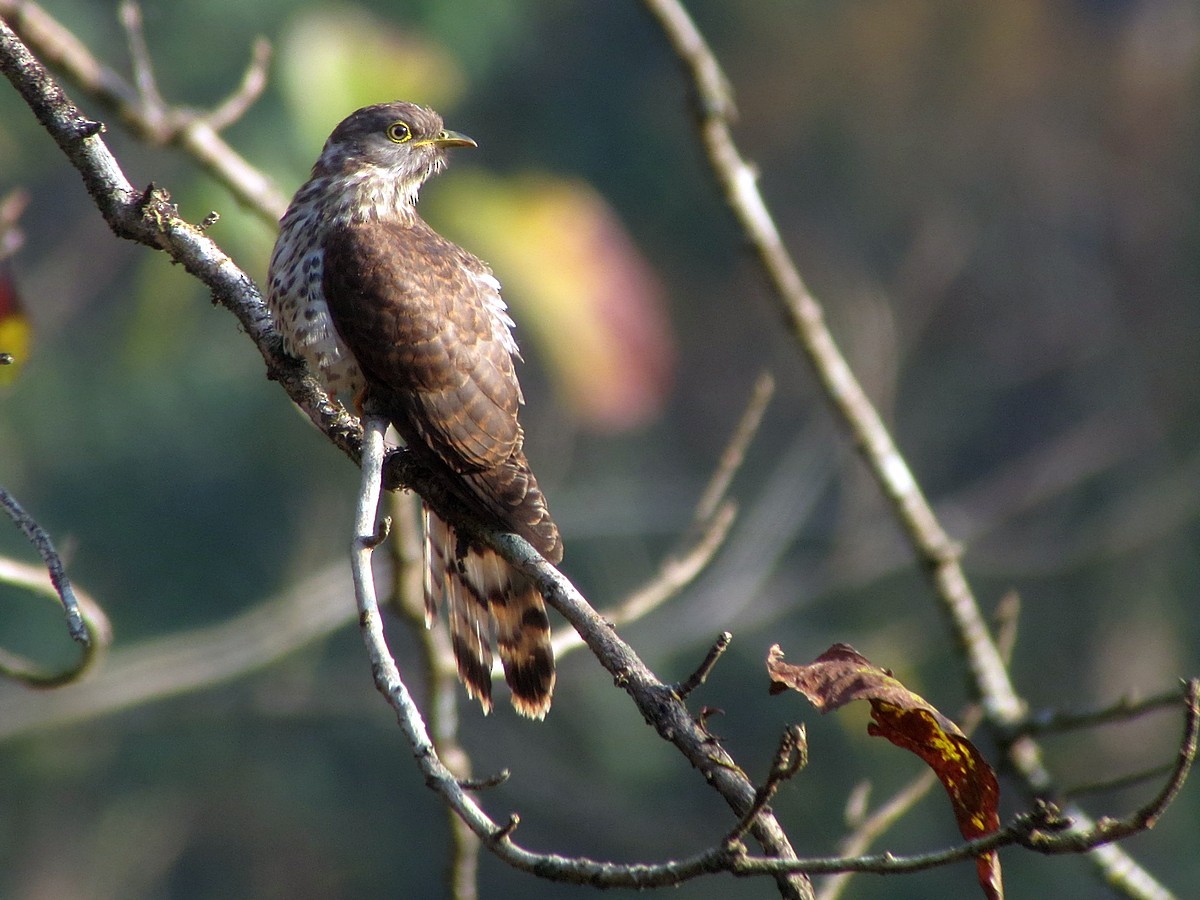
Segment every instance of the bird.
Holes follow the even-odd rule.
[[[407,447],[445,490],[481,520],[525,538],[551,564],[562,561],[563,543],[526,456],[518,409],[524,401],[514,365],[521,357],[512,332],[514,325],[490,266],[434,231],[416,211],[422,184],[445,167],[448,149],[477,147],[475,140],[446,128],[439,113],[414,103],[396,101],[359,108],[334,127],[310,173],[282,217],[267,276],[267,301],[288,353],[305,361],[328,395],[360,415],[365,403],[383,411]],[[432,628],[441,607],[447,608],[452,647],[460,680],[487,714],[492,708],[493,638],[517,713],[542,720],[550,708],[556,676],[544,599],[535,584],[491,549],[466,535],[422,501],[425,620]]]

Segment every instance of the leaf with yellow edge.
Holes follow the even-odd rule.
[[[784,653],[777,644],[768,651],[767,668],[772,681],[771,693],[779,693],[790,688],[801,693],[823,713],[855,700],[868,700],[873,722],[868,727],[868,734],[882,737],[922,758],[936,774],[949,796],[961,834],[968,840],[984,836],[999,829],[998,786],[994,771],[957,725],[884,669],[877,667],[847,644],[835,644],[809,665],[794,665],[783,662]],[[976,858],[979,882],[989,900],[1000,900],[1004,897],[998,855],[993,851]]]
[[[530,334],[537,342],[538,359],[549,369],[565,400],[590,427],[616,430],[643,424],[660,410],[670,384],[674,365],[674,344],[660,282],[606,201],[586,183],[542,173],[503,177],[466,167],[455,159],[453,171],[442,178],[425,200],[425,208],[439,230],[489,263],[502,283],[505,300],[515,308],[520,334]]]

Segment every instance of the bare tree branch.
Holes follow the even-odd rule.
[[[36,55],[64,73],[82,89],[112,111],[137,135],[153,145],[178,145],[231,191],[235,198],[273,228],[287,207],[287,200],[277,187],[224,141],[217,133],[248,107],[261,90],[270,49],[261,38],[255,43],[253,58],[241,85],[230,98],[208,114],[168,107],[158,91],[149,64],[149,54],[136,26],[130,29],[128,9],[134,18],[141,19],[134,4],[124,4],[122,10],[128,33],[138,32],[139,37],[132,40],[136,87],[96,58],[72,33],[30,0],[0,0],[0,16]]]
[[[14,687],[0,690],[0,741],[108,715],[143,703],[203,689],[270,666],[305,645],[318,640],[345,626],[353,617],[353,604],[343,561],[302,580],[283,593],[218,624],[146,640],[108,653],[102,666],[87,679],[64,690],[36,694]]]
[[[437,790],[494,853],[513,866],[550,879],[608,887],[647,887],[671,885],[714,871],[777,876],[804,873],[915,871],[967,858],[1004,845],[1017,842],[1043,853],[1082,852],[1150,827],[1179,789],[1195,757],[1200,720],[1197,698],[1200,682],[1189,684],[1187,726],[1173,776],[1154,801],[1124,820],[1106,819],[1085,829],[1072,828],[1050,807],[1024,815],[996,833],[949,850],[902,858],[889,853],[868,857],[812,859],[746,857],[738,841],[742,829],[757,830],[762,823],[774,821],[765,806],[777,785],[803,765],[802,738],[791,731],[782,743],[766,786],[751,792],[740,823],[720,846],[687,859],[656,865],[623,865],[532,853],[517,846],[512,839],[520,818],[514,813],[503,826],[488,817],[440,760],[387,647],[373,585],[370,556],[383,537],[376,519],[383,478],[385,420],[369,417],[363,448],[363,484],[356,512],[352,559],[361,625],[377,685],[394,709],[430,786]],[[659,729],[661,735],[687,752],[692,747],[692,733],[664,733],[662,721],[677,721],[684,732],[692,732],[695,722],[663,717],[664,707],[679,700],[655,678],[574,590],[570,583],[526,542],[514,535],[491,532],[479,536],[535,581],[548,600],[578,628],[592,650]],[[711,781],[720,773],[736,773],[737,787],[749,783],[710,735],[702,735],[702,752],[692,761]]]
[[[1016,693],[997,644],[991,635],[960,563],[962,548],[946,534],[878,413],[848,365],[826,324],[822,307],[807,288],[787,250],[757,185],[755,169],[741,157],[729,127],[736,114],[729,83],[696,25],[678,0],[642,0],[688,73],[696,96],[699,132],[712,172],[771,284],[780,314],[801,350],[807,356],[832,408],[851,434],[866,463],[884,493],[929,578],[964,659],[990,725],[1004,737],[1013,735],[1026,715],[1026,704]],[[1091,858],[1107,883],[1117,885],[1131,897],[1161,897],[1166,890],[1120,848],[1104,843]],[[1036,743],[1024,737],[1009,744],[1010,759],[1031,794],[1045,796],[1054,784]],[[1068,813],[1081,833],[1090,833],[1094,823],[1080,809],[1071,808]]]
[[[740,155],[729,128],[735,114],[730,87],[709,47],[684,8],[675,0],[642,0],[687,68],[697,95],[700,134],[712,171],[771,283],[778,306],[793,337],[809,359],[831,405],[850,432],[931,576],[969,663],[974,683],[992,718],[1000,724],[1017,720],[1025,709],[1013,689],[1006,670],[959,565],[960,548],[946,535],[883,423],[825,325],[823,308],[808,290],[783,243],[773,219],[757,187],[756,170]]]
[[[564,575],[544,560],[526,541],[515,535],[489,531],[476,535],[533,580],[547,601],[570,622],[619,687],[629,694],[649,723],[654,726],[662,738],[674,744],[714,788],[718,790],[737,815],[745,816],[754,803],[755,790],[739,767],[714,738],[693,719],[670,685],[665,684],[656,677],[629,646],[617,636],[612,626],[591,607]],[[787,857],[793,856],[789,842],[774,817],[765,813],[755,820],[750,831],[769,854]],[[811,896],[809,885],[805,882],[802,887],[794,884],[785,894]]]
[[[464,522],[483,540],[532,577],[548,601],[579,631],[588,645],[663,738],[675,744],[739,815],[746,815],[754,805],[755,791],[744,774],[713,737],[697,725],[671,687],[658,680],[561,573],[516,535],[482,530],[468,519]],[[363,486],[357,509],[355,550],[352,558],[356,592],[360,605],[360,620],[378,687],[395,710],[427,778],[493,852],[512,843],[508,830],[497,837],[496,827],[469,798],[437,757],[420,715],[387,650],[375,598],[370,566],[373,542],[378,540],[375,519],[385,457],[382,438],[387,423],[369,416],[363,442]],[[769,854],[787,857],[795,856],[785,835],[773,816],[763,811],[752,824],[751,832]],[[780,875],[780,891],[787,897],[812,897],[806,877]],[[524,868],[517,858],[502,854],[509,863]],[[453,781],[453,788],[441,783],[447,778]],[[544,864],[538,874],[547,875]]]
[[[408,625],[420,651],[425,669],[426,701],[424,705],[427,727],[439,756],[465,789],[477,790],[507,780],[508,772],[478,780],[473,778],[471,760],[458,735],[460,721],[457,669],[448,632],[445,628],[427,627],[423,583],[423,551],[418,498],[412,493],[396,492],[390,495],[392,526],[388,549],[393,560],[393,570],[390,602]],[[451,839],[448,885],[452,900],[472,900],[478,895],[477,876],[480,839],[450,806],[446,810]]]
[[[1195,760],[1200,742],[1200,679],[1191,679],[1185,683],[1184,699],[1186,710],[1185,727],[1171,775],[1157,795],[1140,808],[1122,819],[1104,818],[1084,830],[1074,829],[1063,834],[1060,839],[1044,842],[1036,840],[1030,846],[1043,852],[1076,852],[1097,842],[1115,841],[1153,827],[1181,789]],[[1170,894],[1163,889],[1163,896]]]

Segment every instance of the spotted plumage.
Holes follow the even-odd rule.
[[[387,103],[360,109],[338,125],[283,218],[268,275],[268,301],[289,353],[305,360],[330,394],[351,407],[368,396],[384,409],[408,447],[439,476],[445,488],[477,513],[524,537],[552,563],[561,560],[563,545],[525,456],[517,411],[523,400],[513,364],[518,352],[499,284],[486,264],[433,231],[415,211],[420,185],[444,166],[446,147],[475,145],[469,138],[446,130],[435,111],[407,103]],[[426,623],[432,623],[440,606],[447,606],[457,668],[469,694],[490,711],[492,650],[494,639],[517,711],[539,719],[549,710],[555,677],[544,600],[531,582],[489,549],[471,543],[424,506]]]

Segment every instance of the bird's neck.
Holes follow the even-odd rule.
[[[398,179],[391,170],[371,167],[346,174],[316,174],[297,195],[296,201],[322,206],[321,217],[328,224],[351,224],[372,221],[409,222],[417,220],[416,204],[423,179]]]

